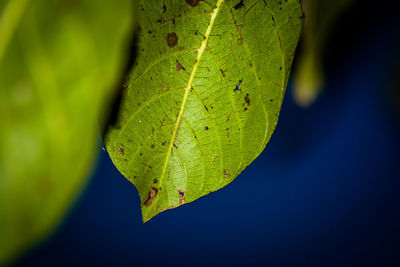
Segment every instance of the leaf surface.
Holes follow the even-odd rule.
[[[130,0],[117,1],[113,5],[108,1],[86,0],[79,1],[71,0],[9,0],[0,2],[0,200],[0,265],[9,261],[19,253],[49,233],[58,223],[87,180],[94,156],[98,137],[98,118],[113,95],[123,67],[125,46],[130,37],[133,24],[133,6]]]
[[[231,1],[227,0],[203,1],[194,0],[168,1],[142,0],[140,4],[138,17],[139,25],[138,58],[127,79],[117,123],[110,127],[105,139],[106,147],[115,165],[137,188],[141,199],[143,220],[148,220],[162,211],[182,205],[223,187],[232,181],[262,152],[275,128],[289,75],[292,59],[298,40],[302,23],[300,3],[296,0],[280,1]]]

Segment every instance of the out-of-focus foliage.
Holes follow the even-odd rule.
[[[134,8],[132,0],[110,1],[84,0],[2,0],[0,4],[0,159],[0,264],[9,261],[18,253],[49,233],[57,224],[74,198],[85,183],[94,155],[94,148],[97,141],[98,117],[111,98],[119,80],[126,56],[126,46],[132,33]]]
[[[324,85],[323,56],[327,40],[332,39],[330,35],[333,26],[342,13],[356,0],[303,0],[302,3],[305,14],[305,20],[301,44],[295,68],[294,79],[294,97],[297,103],[301,106],[309,106],[317,97]]]
[[[137,23],[142,30],[139,34],[138,55],[135,65],[128,77],[117,124],[111,127],[106,137],[106,147],[115,165],[137,188],[141,197],[143,221],[148,220],[162,211],[190,202],[219,189],[231,182],[263,151],[276,126],[302,24],[302,12],[298,0],[279,1],[239,0],[219,0],[199,1],[195,0],[175,1],[141,0]]]

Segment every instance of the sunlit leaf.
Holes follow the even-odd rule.
[[[276,125],[289,74],[294,51],[298,41],[302,22],[300,5],[297,0],[279,1],[248,0],[244,1],[199,1],[195,0],[177,1],[141,0],[138,17],[140,29],[136,64],[128,77],[117,123],[111,127],[106,138],[106,146],[116,167],[137,187],[141,198],[143,221],[148,220],[162,211],[193,201],[223,187],[232,181],[262,152]]]
[[[8,0],[0,2],[0,187],[0,264],[10,260],[18,253],[49,233],[58,223],[85,183],[95,154],[99,115],[112,97],[124,66],[126,42],[129,41],[133,24],[133,8],[131,0],[116,1],[78,0]]]

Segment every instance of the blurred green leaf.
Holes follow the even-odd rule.
[[[126,50],[133,26],[133,2],[129,0],[114,1],[80,0],[49,0],[45,1],[31,0],[2,0],[0,4],[0,192],[0,264],[8,261],[46,235],[59,223],[67,209],[85,184],[95,155],[99,116],[112,98],[126,60]]]
[[[106,147],[115,165],[137,188],[141,197],[143,221],[148,220],[162,211],[193,201],[223,187],[234,180],[263,150],[275,129],[302,23],[299,0],[278,1],[240,0],[218,0],[200,1],[196,0],[176,1],[141,0],[138,18],[140,28],[137,61],[128,78],[117,123],[109,131],[106,137]]]
[[[304,107],[308,106],[316,100],[324,85],[323,56],[325,49],[326,43],[330,37],[333,26],[342,13],[355,1],[353,0],[303,0],[302,2],[305,15],[304,31],[302,35],[301,48],[298,54],[297,63],[295,67],[294,78],[294,98],[297,104]]]

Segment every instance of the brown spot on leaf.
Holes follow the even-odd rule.
[[[226,168],[224,171],[224,178],[226,178],[230,176],[229,172]]]
[[[176,33],[174,32],[170,33],[168,33],[167,36],[166,40],[167,42],[168,47],[173,48],[171,47],[175,47],[178,43],[178,37]]]
[[[199,0],[186,0],[186,4],[187,2],[190,6],[194,7],[198,5],[199,4]]]
[[[154,149],[155,147],[154,143],[153,145],[152,143],[151,148]]]
[[[163,147],[166,143],[166,141],[163,141],[162,144]]]
[[[185,70],[185,69],[177,59],[176,62],[176,71]]]
[[[177,191],[179,192],[180,199],[179,203],[180,201],[180,205],[183,205],[185,202],[185,192],[181,191]]]
[[[124,157],[124,148],[121,148],[120,146],[119,151],[122,157],[123,155]]]
[[[250,105],[250,101],[249,94],[247,93],[244,99],[246,104],[249,105]]]
[[[158,193],[158,189],[154,187],[151,187],[147,200],[144,203],[144,205],[147,206],[151,205],[156,198]]]
[[[229,113],[226,120],[227,121],[231,120],[230,119],[231,113]]]
[[[158,180],[155,178],[153,181],[154,184],[157,184]]]
[[[208,130],[210,128],[207,126],[205,126],[205,130]]]
[[[165,13],[167,8],[163,2],[162,5],[163,13]]]

